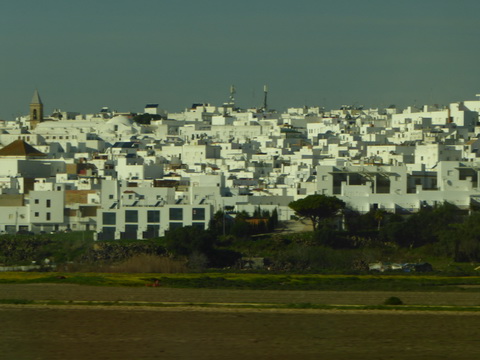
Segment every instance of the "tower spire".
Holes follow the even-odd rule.
[[[41,100],[37,89],[35,89],[32,99],[31,104],[42,104],[42,101]]]
[[[30,129],[33,130],[37,126],[39,122],[43,122],[43,104],[40,98],[37,88],[34,92],[31,103],[30,104]]]

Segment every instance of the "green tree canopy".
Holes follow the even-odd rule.
[[[190,226],[168,231],[165,236],[166,248],[176,255],[185,256],[189,258],[189,266],[197,270],[207,266],[220,267],[233,266],[242,255],[234,250],[216,247],[217,240],[213,231],[204,230]]]
[[[452,256],[454,261],[461,262],[478,262],[480,259],[480,212],[475,211],[469,216],[466,219],[463,223],[452,224],[448,229],[440,234],[440,245],[446,250],[446,254]]]
[[[321,222],[331,219],[339,213],[339,211],[345,208],[345,203],[341,200],[334,196],[320,195],[316,194],[314,195],[310,195],[302,199],[297,200],[290,203],[289,206],[298,216],[307,218],[311,220],[313,225],[314,230],[316,230]]]
[[[167,232],[165,236],[166,248],[175,254],[175,255],[188,256],[194,253],[200,253],[208,256],[212,252],[215,241],[214,235],[209,231],[196,228],[192,226],[188,226],[172,230]]]
[[[414,248],[438,242],[441,235],[445,233],[450,228],[451,224],[460,223],[461,221],[458,214],[459,210],[455,205],[445,202],[435,207],[426,207],[414,214],[408,217],[404,223],[389,223],[380,230],[380,237],[383,242],[393,242],[403,247]]]

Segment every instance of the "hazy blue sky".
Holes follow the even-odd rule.
[[[269,84],[270,106],[282,110],[289,106],[320,105],[330,108],[345,104],[362,104],[373,106],[445,103],[474,98],[480,91],[479,75],[480,61],[480,0],[468,0],[230,0],[5,0],[0,3],[0,118],[11,120],[13,115],[26,114],[34,89],[38,88],[48,114],[55,108],[81,112],[97,112],[103,105],[121,111],[141,111],[146,103],[156,103],[170,111],[179,111],[194,102],[208,102],[219,105],[228,99],[228,87],[235,83],[237,103],[243,107],[262,105],[262,84]]]

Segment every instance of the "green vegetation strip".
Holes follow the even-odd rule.
[[[453,277],[434,275],[332,275],[306,274],[265,274],[243,273],[200,273],[162,274],[158,273],[140,274],[106,273],[31,273],[11,272],[9,273],[0,273],[0,284],[21,284],[44,283],[69,284],[100,286],[121,286],[142,287],[152,285],[156,282],[162,287],[171,288],[239,289],[262,290],[308,290],[361,291],[463,291],[476,292],[480,291],[480,276]]]
[[[356,311],[361,310],[365,311],[372,310],[397,311],[429,311],[442,312],[446,311],[465,312],[480,312],[480,306],[442,306],[412,305],[401,305],[397,306],[385,305],[327,305],[307,303],[274,304],[268,303],[205,303],[183,302],[135,302],[113,301],[74,301],[44,300],[8,299],[0,299],[0,305],[16,305],[27,306],[31,305],[42,306],[75,306],[100,307],[143,307],[166,308],[202,308],[225,309],[237,309],[284,310],[306,310],[310,309],[315,310],[335,310]]]

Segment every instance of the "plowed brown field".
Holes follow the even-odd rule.
[[[194,289],[134,287],[113,287],[91,286],[68,284],[0,284],[0,299],[56,300],[111,301],[185,302],[207,303],[212,302],[237,303],[297,303],[330,304],[379,305],[387,298],[391,296],[396,296],[401,298],[406,305],[456,305],[461,306],[480,305],[480,292],[398,292],[376,291],[299,291],[277,290],[236,290],[214,289]]]
[[[230,309],[115,307],[0,305],[0,359],[24,360],[37,359],[116,359],[372,359],[480,359],[480,313],[454,312],[441,312],[351,311]],[[149,288],[95,287],[71,285],[30,284],[26,285],[0,285],[0,298],[6,299],[127,301],[267,303],[290,303],[307,302],[321,304],[380,304],[387,296],[398,296],[408,304],[479,305],[480,295],[473,293],[407,293],[362,292],[278,291],[261,291]]]

